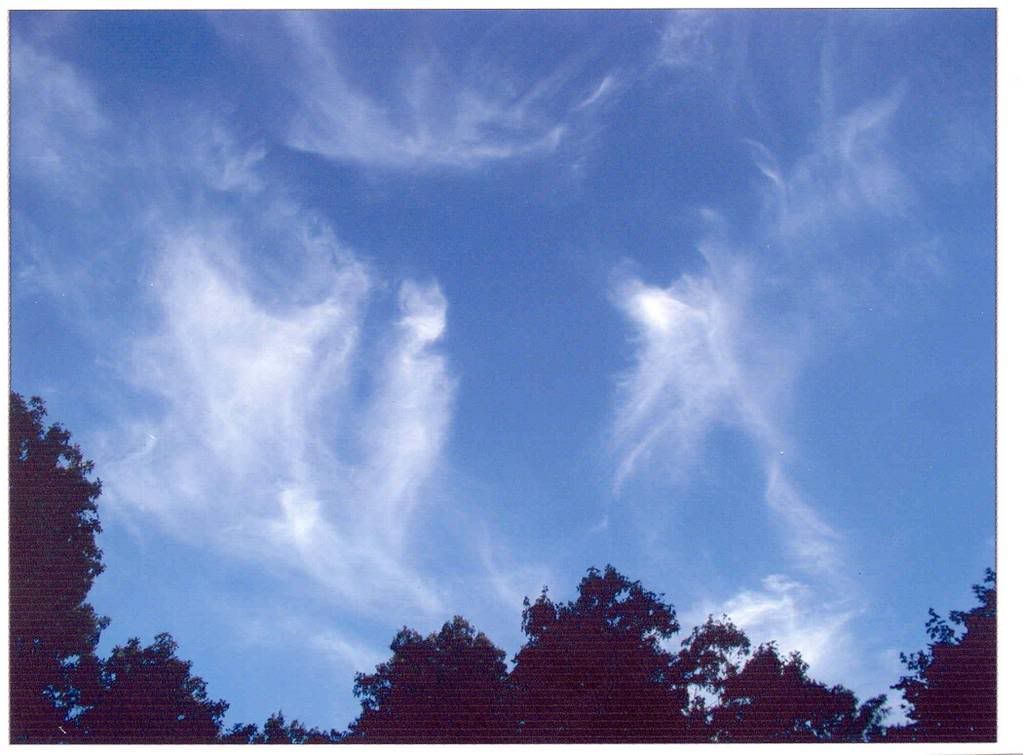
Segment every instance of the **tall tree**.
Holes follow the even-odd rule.
[[[351,726],[351,741],[377,743],[487,743],[512,741],[514,733],[513,722],[509,714],[508,679],[504,653],[464,619],[456,616],[437,632],[425,637],[406,627],[399,631],[391,645],[392,658],[377,666],[374,674],[357,674],[353,691],[362,703],[362,714]]]
[[[876,697],[859,706],[855,694],[840,685],[829,687],[808,677],[806,664],[796,652],[782,658],[772,642],[758,647],[741,667],[728,671],[722,680],[718,704],[711,710],[710,721],[714,742],[864,742],[880,730],[880,722],[884,715],[885,696]]]
[[[688,637],[683,640],[678,654],[672,663],[671,672],[672,681],[681,691],[681,696],[689,724],[687,728],[690,741],[712,741],[713,729],[711,725],[712,712],[707,703],[719,701],[724,691],[726,682],[739,672],[740,665],[750,654],[750,639],[726,617],[720,620],[710,616],[704,624],[694,628]]]
[[[286,724],[283,712],[279,711],[267,719],[261,731],[255,724],[237,724],[219,737],[219,744],[329,744],[341,743],[345,738],[343,733],[333,729],[327,732],[314,727],[310,729],[296,719]]]
[[[889,731],[892,740],[931,742],[965,742],[996,741],[997,727],[997,600],[994,571],[987,569],[983,583],[972,588],[980,604],[968,611],[953,611],[946,622],[932,608],[926,627],[931,641],[927,650],[901,657],[909,672],[892,688],[902,690],[906,701],[905,708],[910,725]]]
[[[579,597],[573,602],[554,604],[545,591],[523,611],[522,627],[527,639],[516,658],[516,666],[511,676],[517,699],[517,714],[524,742],[669,742],[684,739],[683,692],[671,682],[671,654],[661,648],[659,640],[667,639],[678,630],[673,607],[608,565],[602,573],[591,568],[578,586]]]
[[[126,744],[191,744],[216,743],[228,704],[222,700],[210,700],[207,695],[206,684],[201,678],[191,675],[191,663],[176,657],[177,644],[169,634],[163,633],[156,636],[154,643],[144,648],[136,637],[113,649],[110,656],[101,663],[99,671],[99,688],[94,706],[83,714],[81,724],[84,735],[89,742]]]
[[[85,599],[96,576],[103,571],[102,554],[94,539],[100,531],[96,502],[101,490],[101,481],[89,479],[94,467],[71,441],[70,433],[59,424],[45,426],[46,408],[41,398],[33,397],[27,404],[19,394],[10,394],[9,482],[10,486],[9,530],[10,618],[10,712],[12,741],[40,743],[67,741],[74,737],[74,715],[87,700],[82,699],[83,677],[95,665],[89,662],[108,619],[98,616]]]

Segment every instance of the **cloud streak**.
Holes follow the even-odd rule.
[[[244,140],[212,115],[185,116],[171,129],[138,130],[104,112],[91,84],[72,66],[20,40],[14,46],[15,134],[20,178],[77,199],[96,239],[116,215],[118,238],[137,251],[107,278],[88,266],[101,256],[47,250],[19,263],[18,274],[54,288],[74,270],[80,326],[89,338],[103,337],[110,378],[124,381],[144,407],[115,414],[94,441],[96,462],[103,470],[107,511],[125,521],[154,520],[185,542],[209,545],[223,555],[253,563],[281,580],[302,578],[308,590],[371,615],[398,604],[432,616],[443,603],[439,589],[418,573],[406,540],[442,462],[456,385],[441,345],[447,324],[445,296],[436,281],[389,280],[345,247],[321,218],[296,206],[267,178],[265,144]],[[117,290],[134,317],[96,325],[98,288]],[[121,213],[94,206],[99,200],[87,187],[109,186],[117,197],[124,183],[135,186]]]
[[[95,150],[94,142],[108,130],[110,124],[102,111],[94,89],[72,66],[30,43],[19,39],[12,39],[10,54],[10,68],[11,98],[20,104],[11,114],[11,143],[12,173],[14,177],[22,173],[45,183],[48,189],[78,202],[85,197],[92,178],[105,167]]]
[[[813,341],[817,319],[839,317],[843,296],[811,295],[856,288],[871,269],[849,253],[841,240],[842,224],[851,217],[896,213],[911,201],[912,191],[883,146],[886,128],[901,98],[897,91],[839,117],[825,116],[809,151],[787,168],[762,143],[747,139],[753,162],[766,180],[761,217],[749,247],[730,241],[722,219],[711,210],[702,211],[710,230],[697,247],[703,270],[685,274],[667,286],[649,285],[633,274],[620,276],[611,297],[632,328],[635,348],[632,367],[622,376],[613,436],[618,463],[613,483],[617,491],[644,467],[683,469],[699,457],[701,445],[713,428],[724,426],[740,430],[758,446],[765,481],[764,502],[792,535],[788,547],[801,568],[822,574],[838,574],[841,538],[806,501],[788,476],[784,454],[795,450],[785,430],[784,407],[791,401],[799,372]],[[889,255],[889,268],[897,268],[903,255],[898,249]]]
[[[158,395],[165,409],[162,418],[136,425],[131,435],[135,450],[120,461],[106,461],[109,494],[118,505],[136,506],[153,513],[181,535],[200,536],[239,556],[300,571],[314,578],[329,592],[371,609],[375,601],[411,600],[420,610],[436,610],[437,596],[407,569],[401,539],[443,448],[454,384],[435,345],[444,332],[446,302],[437,285],[401,284],[400,314],[384,337],[384,359],[368,365],[359,349],[371,280],[366,268],[334,243],[334,277],[326,296],[314,303],[274,313],[227,273],[241,254],[236,239],[208,232],[167,235],[153,285],[161,322],[153,333],[138,340],[131,355],[132,379],[139,389]],[[370,408],[341,411],[358,371],[368,371],[373,384]],[[337,454],[338,441],[348,454]]]
[[[794,482],[789,465],[799,448],[786,431],[786,407],[793,401],[800,369],[818,346],[820,322],[846,322],[849,302],[883,284],[904,264],[905,248],[897,242],[864,260],[846,238],[853,223],[904,220],[915,195],[888,148],[889,132],[904,93],[899,87],[842,114],[835,114],[830,62],[822,63],[821,118],[808,150],[787,164],[758,140],[746,139],[752,163],[762,176],[760,217],[742,243],[731,240],[725,222],[715,211],[702,211],[708,230],[697,246],[698,266],[667,285],[652,285],[633,272],[618,275],[610,296],[630,327],[633,340],[633,362],[621,378],[613,428],[614,488],[619,495],[631,479],[648,472],[669,478],[700,459],[710,431],[723,426],[744,434],[756,447],[764,480],[763,503],[778,525],[789,567],[802,575],[798,580],[779,572],[763,578],[759,587],[704,601],[692,615],[697,621],[708,613],[727,614],[759,640],[777,639],[784,649],[800,649],[818,674],[835,676],[854,666],[849,626],[863,604],[849,575],[842,534],[834,529]],[[697,18],[683,15],[671,20],[662,39],[662,63],[689,68],[696,65],[704,36]]]
[[[330,19],[311,14],[282,14],[272,22],[288,42],[287,56],[295,70],[278,82],[295,105],[286,116],[281,139],[293,148],[338,161],[391,170],[472,170],[487,164],[541,157],[562,149],[567,138],[582,125],[583,113],[611,94],[617,84],[610,74],[593,82],[579,76],[577,61],[568,61],[527,82],[501,74],[500,66],[474,59],[465,71],[449,64],[438,50],[418,51],[384,92],[369,92],[358,84],[332,36],[337,31]],[[232,26],[220,20],[228,40]],[[411,51],[398,49],[399,57],[409,57]]]
[[[741,590],[724,601],[705,601],[687,613],[682,619],[696,626],[710,614],[726,615],[754,638],[769,638],[777,642],[781,652],[798,651],[813,670],[815,676],[827,678],[841,676],[841,670],[854,664],[857,658],[851,646],[851,622],[857,614],[841,602],[821,602],[815,590],[806,584],[779,574],[772,574],[763,578],[758,588]]]

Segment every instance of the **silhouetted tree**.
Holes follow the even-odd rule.
[[[130,639],[127,645],[115,647],[110,656],[100,664],[96,704],[82,715],[81,726],[88,741],[102,743],[166,744],[216,743],[220,731],[222,719],[228,707],[224,700],[213,701],[207,697],[206,682],[190,674],[191,663],[176,657],[177,645],[168,633],[157,634],[153,645],[143,648],[137,638]]]
[[[884,712],[885,696],[876,697],[859,706],[855,694],[839,685],[829,687],[807,677],[807,665],[796,652],[781,658],[772,642],[758,647],[739,669],[729,669],[722,678],[718,703],[709,713],[714,742],[863,742],[879,731]]]
[[[910,724],[889,730],[889,739],[896,741],[942,742],[967,742],[996,741],[997,693],[997,648],[996,615],[997,601],[994,571],[987,569],[983,583],[972,588],[980,604],[969,611],[952,611],[947,622],[932,609],[926,627],[931,641],[927,650],[901,657],[909,672],[892,688],[902,690],[906,701],[905,708]]]
[[[487,743],[512,741],[514,732],[513,722],[509,715],[508,680],[504,651],[497,648],[463,618],[456,616],[439,631],[424,638],[417,632],[406,627],[399,632],[390,646],[393,655],[387,662],[377,665],[375,674],[356,674],[354,692],[361,702],[362,714],[350,727],[350,741],[400,743]]]
[[[554,604],[545,591],[530,605],[527,600],[521,625],[528,639],[516,657],[516,665],[511,676],[517,699],[516,707],[522,739],[527,742],[669,742],[684,739],[684,692],[671,683],[671,655],[658,644],[679,630],[672,607],[608,565],[602,574],[592,567],[578,586],[579,598],[566,604]]]
[[[88,479],[94,467],[71,441],[69,432],[57,423],[45,428],[46,409],[42,400],[34,396],[27,404],[19,394],[10,394],[10,444],[9,448],[10,698],[11,741],[41,743],[67,741],[75,738],[75,714],[91,701],[83,699],[83,676],[95,670],[93,652],[108,619],[98,616],[85,600],[96,576],[102,572],[101,552],[94,540],[100,530],[96,502],[101,490],[101,481]]]
[[[268,718],[261,731],[255,724],[237,724],[229,731],[220,736],[219,742],[226,744],[333,744],[343,742],[345,734],[334,729],[327,733],[317,728],[307,729],[305,725],[294,719],[290,724],[285,724],[284,713],[280,711]]]
[[[688,720],[688,741],[711,741],[713,736],[711,724],[711,710],[708,706],[708,697],[713,704],[720,699],[727,681],[738,673],[741,662],[748,657],[750,650],[750,641],[745,633],[726,618],[717,621],[712,615],[702,626],[696,627],[682,643],[679,652],[672,663],[671,676],[673,683],[681,689],[684,709]]]

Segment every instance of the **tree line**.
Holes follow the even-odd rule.
[[[848,688],[816,682],[798,652],[783,654],[773,642],[754,646],[745,632],[726,617],[711,617],[690,632],[674,652],[666,646],[681,630],[672,605],[610,566],[586,571],[573,600],[554,603],[546,588],[533,600],[524,600],[521,627],[525,640],[509,665],[506,653],[459,615],[428,636],[404,626],[392,640],[390,659],[355,677],[353,691],[361,706],[360,715],[343,731],[310,727],[277,711],[262,724],[224,725],[228,702],[212,698],[169,634],[158,634],[148,646],[133,637],[101,658],[95,651],[110,619],[97,615],[86,596],[104,564],[94,537],[101,531],[97,508],[102,483],[92,478],[93,467],[61,424],[47,425],[44,401],[10,394],[10,737],[12,743],[208,743],[243,744],[420,743],[913,742],[995,741],[996,734],[996,590],[993,570],[974,589],[978,605],[943,618],[931,609],[925,649],[901,656],[906,672],[892,688],[902,691],[907,724],[890,725],[886,695],[860,702]]]

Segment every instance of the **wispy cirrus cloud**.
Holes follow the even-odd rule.
[[[577,62],[566,61],[530,81],[513,80],[501,74],[500,66],[477,62],[467,70],[451,65],[438,50],[418,54],[395,75],[395,83],[383,91],[368,91],[359,85],[331,36],[336,30],[330,19],[311,14],[284,14],[273,21],[289,43],[289,57],[295,70],[281,83],[296,105],[287,115],[281,136],[288,146],[335,160],[388,169],[446,169],[469,170],[491,163],[542,156],[556,152],[582,123],[583,113],[608,96],[617,84],[611,73],[594,82],[579,73]]]
[[[614,479],[617,490],[643,467],[669,459],[676,469],[680,459],[694,459],[709,430],[722,425],[740,429],[760,447],[765,484],[764,503],[799,533],[791,548],[802,567],[825,571],[834,569],[834,553],[840,539],[789,480],[784,453],[797,451],[785,428],[785,408],[792,398],[796,379],[813,346],[820,319],[842,317],[840,309],[871,275],[904,267],[907,247],[897,244],[874,255],[888,264],[862,261],[844,239],[845,221],[873,216],[888,219],[911,204],[913,192],[887,147],[887,128],[901,98],[898,90],[836,118],[826,110],[808,151],[787,167],[761,143],[748,139],[752,160],[766,180],[761,214],[746,244],[731,241],[718,213],[702,211],[710,230],[697,246],[703,270],[683,275],[668,286],[648,284],[633,274],[619,277],[611,296],[632,327],[636,344],[632,367],[622,376],[614,429],[614,447],[619,461]]]
[[[670,14],[661,32],[656,59],[658,64],[674,68],[710,68],[714,52],[714,47],[710,39],[709,32],[713,23],[713,17],[709,12],[698,10],[676,10]]]
[[[840,538],[805,500],[787,477],[781,457],[794,449],[779,417],[802,358],[796,341],[783,337],[774,327],[762,326],[757,314],[756,267],[748,260],[722,251],[714,243],[701,246],[708,262],[704,275],[685,275],[667,287],[643,283],[633,276],[623,279],[611,296],[634,330],[635,348],[632,367],[621,377],[613,439],[618,460],[613,487],[620,492],[629,479],[650,467],[673,482],[702,456],[702,447],[711,430],[725,425],[748,435],[759,450],[765,480],[764,501],[778,516],[783,529],[791,533],[789,545],[801,569],[834,574]]]
[[[69,64],[28,41],[13,38],[10,51],[10,74],[11,96],[20,106],[11,112],[11,152],[13,175],[26,174],[36,180],[44,181],[49,189],[74,198],[80,198],[85,192],[82,185],[92,183],[86,180],[104,168],[103,160],[97,160],[94,142],[108,130],[109,122],[103,113],[94,87]]]
[[[814,148],[786,169],[769,149],[755,140],[748,140],[756,166],[770,182],[770,188],[764,203],[777,233],[783,237],[798,241],[810,233],[837,222],[856,220],[870,214],[890,219],[904,214],[913,200],[914,191],[895,163],[889,137],[889,125],[904,95],[904,86],[897,86],[887,94],[866,102],[839,117],[826,111],[816,132]],[[825,81],[823,99],[828,100],[829,81]]]
[[[618,275],[610,297],[629,323],[634,341],[632,365],[621,377],[612,438],[617,465],[613,484],[619,493],[638,474],[656,474],[667,478],[699,460],[711,430],[725,426],[744,434],[756,448],[763,477],[763,504],[776,522],[789,569],[802,576],[772,573],[756,587],[702,601],[692,616],[697,620],[709,613],[728,614],[757,640],[776,639],[784,650],[800,649],[819,675],[835,677],[855,666],[850,626],[865,604],[850,578],[844,539],[793,479],[792,460],[799,457],[799,441],[787,432],[787,410],[796,398],[797,380],[805,363],[820,351],[822,323],[847,324],[849,304],[888,286],[905,271],[908,247],[927,252],[917,262],[929,271],[939,270],[938,251],[925,229],[914,228],[909,216],[915,198],[912,183],[899,168],[889,133],[905,92],[900,86],[844,112],[837,112],[827,56],[821,70],[821,116],[804,152],[788,162],[757,140],[747,139],[751,160],[762,176],[760,216],[742,232],[743,241],[731,240],[726,222],[715,211],[702,211],[709,230],[697,245],[700,266],[667,285],[651,284],[634,273]],[[682,15],[670,20],[663,38],[662,61],[691,66],[698,62],[681,52],[700,49],[703,33],[696,17]],[[905,226],[889,246],[875,249],[864,259],[860,242],[851,240],[858,223],[889,225],[897,220]]]
[[[694,607],[682,617],[683,623],[700,624],[709,614],[726,615],[758,641],[767,638],[776,641],[781,652],[798,651],[816,674],[826,678],[840,676],[840,672],[857,661],[852,644],[850,623],[857,613],[842,601],[821,601],[818,592],[809,585],[779,574],[771,574],[762,579],[757,588],[741,590],[723,601],[705,601]]]
[[[275,310],[256,299],[232,270],[242,259],[241,239],[207,229],[168,230],[151,286],[160,321],[154,331],[136,340],[130,357],[131,379],[139,389],[161,399],[162,417],[134,421],[126,455],[105,462],[108,492],[117,505],[138,507],[160,518],[173,531],[198,535],[232,554],[311,576],[329,593],[351,599],[366,610],[397,600],[413,602],[421,611],[437,610],[438,597],[407,566],[401,540],[444,445],[454,382],[436,345],[445,330],[445,300],[436,284],[401,283],[396,319],[385,329],[378,361],[368,361],[360,349],[371,282],[370,272],[332,239],[322,239],[310,255],[329,252],[334,280],[318,302]],[[371,395],[368,408],[350,401],[354,380],[366,379]]]
[[[111,380],[125,382],[138,403],[104,418],[89,445],[103,474],[108,515],[151,521],[185,541],[210,545],[220,556],[247,560],[282,578],[296,575],[329,600],[344,599],[368,614],[400,603],[423,615],[440,610],[440,591],[416,571],[405,539],[442,462],[456,385],[443,349],[447,301],[433,280],[392,280],[343,245],[322,218],[297,206],[267,176],[263,141],[243,138],[208,112],[183,113],[169,128],[139,128],[129,115],[102,107],[90,82],[71,65],[23,41],[15,49],[16,127],[21,180],[79,198],[60,223],[77,231],[54,245],[50,229],[36,228],[29,258],[23,244],[15,271],[60,296],[73,275],[76,294],[66,313],[86,339],[102,338],[102,364]],[[88,246],[115,237],[134,251],[107,277],[95,267],[104,249]],[[111,318],[101,303],[114,295],[133,317]],[[101,184],[116,205],[103,204],[95,189]],[[42,96],[27,94],[34,81]]]

